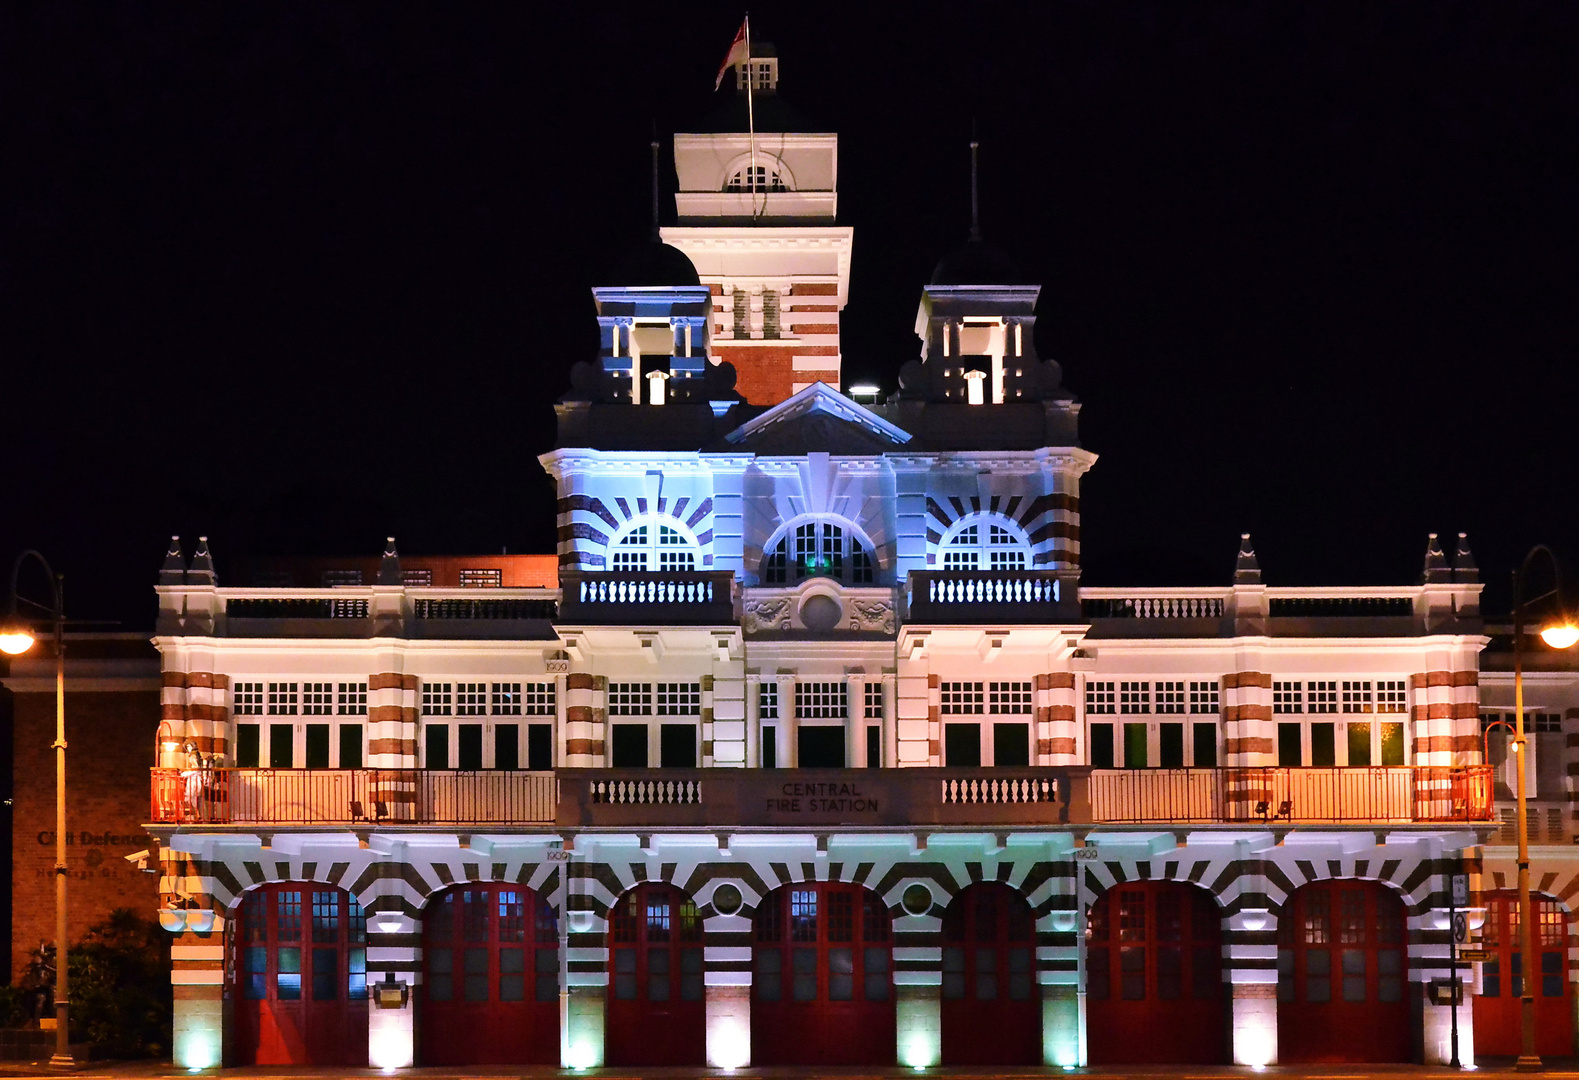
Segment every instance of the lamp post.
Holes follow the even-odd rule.
[[[39,563],[51,585],[52,604],[48,609],[53,629],[56,663],[56,736],[52,747],[56,752],[56,857],[55,868],[56,964],[55,981],[56,1049],[50,1064],[56,1067],[74,1066],[69,1040],[67,893],[68,871],[66,860],[66,753],[64,697],[63,578],[55,574],[49,564],[39,552],[30,549],[21,553],[14,562],[10,578],[10,609],[5,624],[0,627],[0,650],[11,655],[19,655],[31,649],[36,640],[32,627],[18,616],[18,578],[23,562],[31,556]]]
[[[1540,974],[1535,943],[1534,906],[1530,881],[1527,810],[1526,739],[1522,679],[1524,623],[1527,604],[1555,595],[1560,609],[1562,603],[1560,569],[1554,553],[1545,545],[1536,545],[1527,554],[1513,576],[1513,634],[1514,666],[1517,856],[1522,980],[1521,995],[1521,1052],[1514,1067],[1521,1071],[1541,1069],[1541,1060],[1535,1050],[1534,989]],[[1543,554],[1551,565],[1554,581],[1552,589],[1533,598],[1524,597],[1525,581],[1537,554]],[[1579,642],[1579,627],[1564,613],[1561,618],[1541,630],[1542,639],[1551,647],[1565,649]]]

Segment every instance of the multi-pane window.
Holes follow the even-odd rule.
[[[1526,712],[1525,729],[1527,733],[1539,734],[1544,733],[1554,734],[1561,733],[1561,713],[1548,713]],[[1482,713],[1480,717],[1482,733],[1487,731],[1494,722],[1503,721],[1511,727],[1515,727],[1517,714],[1511,711],[1503,713],[1492,712]]]
[[[329,715],[333,713],[333,699],[332,684],[325,682],[309,682],[301,684],[301,715]]]
[[[416,569],[412,568],[403,568],[401,573],[402,585],[406,587],[431,587],[433,583],[433,571],[429,568]]]
[[[657,716],[699,716],[701,712],[701,687],[699,682],[677,683],[657,683],[656,688]]]
[[[1306,712],[1318,714],[1337,713],[1337,682],[1332,680],[1308,682],[1306,686]]]
[[[1030,543],[1019,530],[1004,518],[997,521],[974,521],[960,527],[942,543],[943,564],[944,570],[1023,570],[1029,565]]]
[[[988,701],[990,713],[1001,715],[1028,715],[1032,713],[1032,684],[1028,682],[991,682],[988,688],[989,697]]]
[[[765,554],[760,577],[765,585],[788,584],[815,577],[827,577],[850,584],[872,584],[875,580],[875,561],[869,549],[841,525],[824,521],[813,521],[800,524],[780,538]]]
[[[787,190],[780,173],[764,165],[748,166],[733,172],[724,189],[731,192],[751,191],[774,192],[783,192]],[[751,78],[754,86],[766,86],[766,77],[743,76],[743,78]]]
[[[1403,713],[1407,711],[1407,698],[1405,684],[1402,680],[1383,681],[1376,683],[1376,712],[1381,713]]]
[[[778,684],[774,682],[764,682],[759,685],[759,719],[777,719],[779,715],[779,699]]]
[[[299,687],[296,682],[269,682],[267,693],[267,710],[270,715],[298,715]]]
[[[1217,715],[1220,709],[1219,682],[1215,681],[1191,681],[1189,689],[1190,713],[1198,715]]]
[[[795,711],[797,719],[844,719],[848,714],[848,685],[842,681],[838,682],[797,682],[795,698]]]
[[[490,702],[492,715],[522,715],[522,689],[520,683],[492,683],[491,687]]]
[[[610,683],[608,693],[608,713],[612,716],[647,716],[652,714],[653,698],[653,689],[651,683]]]
[[[234,685],[232,715],[262,715],[264,711],[264,697],[263,684],[255,682],[242,682]]]
[[[480,682],[464,682],[455,684],[454,713],[458,716],[478,716],[485,715],[487,711],[487,684]]]
[[[1303,682],[1293,682],[1273,681],[1273,712],[1281,714],[1298,714],[1304,712],[1303,691]]]
[[[339,715],[367,715],[367,698],[368,684],[364,682],[342,682],[337,684],[336,711]]]
[[[882,684],[878,682],[867,682],[864,686],[864,719],[882,719],[884,715],[883,690]]]
[[[421,715],[432,716],[450,716],[453,711],[453,685],[447,683],[422,683]]]
[[[359,569],[325,569],[321,575],[321,583],[324,588],[363,585],[363,572]]]
[[[1115,684],[1111,681],[1088,681],[1086,685],[1086,713],[1091,714],[1112,714],[1116,712],[1116,701]]]
[[[527,716],[554,716],[556,712],[556,685],[552,682],[524,683],[524,711]]]
[[[696,569],[696,557],[693,548],[682,532],[670,525],[659,523],[643,523],[630,529],[613,544],[613,569],[617,571],[687,571]]]
[[[1161,681],[1156,684],[1155,703],[1155,711],[1160,714],[1183,714],[1185,710],[1185,696],[1184,681]]]
[[[1343,681],[1342,686],[1343,713],[1366,714],[1375,712],[1373,685],[1371,681]]]
[[[1120,712],[1126,714],[1142,714],[1151,712],[1149,682],[1132,682],[1126,681],[1120,683]]]
[[[502,570],[497,568],[462,568],[459,572],[459,583],[461,587],[500,587],[502,583]]]
[[[984,682],[943,682],[941,686],[941,713],[945,715],[959,715],[982,714],[984,710]]]

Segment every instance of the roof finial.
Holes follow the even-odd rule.
[[[1242,533],[1240,549],[1236,557],[1234,580],[1235,585],[1258,585],[1262,583],[1260,567],[1251,542],[1250,533]]]
[[[976,138],[974,119],[970,144],[971,156],[971,218],[970,241],[978,243],[981,239],[979,227],[978,204],[978,153],[979,143]]]
[[[653,136],[650,144],[652,159],[652,224],[651,237],[654,242],[659,242],[661,238],[660,233],[659,155],[660,144],[656,136],[656,125],[654,119],[653,126]]]
[[[159,574],[159,583],[163,585],[183,585],[186,564],[180,546],[180,539],[178,535],[172,535],[167,553]]]
[[[1478,568],[1469,547],[1466,533],[1460,531],[1456,550],[1452,558],[1452,576],[1455,583],[1477,583],[1479,579]]]
[[[1452,581],[1452,576],[1448,562],[1439,545],[1437,533],[1432,532],[1428,534],[1428,544],[1422,576],[1422,583],[1439,583]]]
[[[399,585],[403,583],[400,562],[394,536],[389,536],[386,541],[386,546],[381,556],[377,579],[377,584],[382,586],[393,585]]]

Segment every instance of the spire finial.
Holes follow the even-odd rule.
[[[656,135],[656,127],[654,119],[653,128],[653,136],[650,144],[652,160],[652,224],[651,237],[654,242],[660,241],[659,152],[660,145]]]
[[[1439,583],[1452,581],[1452,576],[1448,562],[1439,545],[1437,533],[1432,532],[1428,534],[1428,545],[1422,575],[1422,583]]]
[[[1234,580],[1235,585],[1258,585],[1262,583],[1260,567],[1254,551],[1249,533],[1242,533],[1240,549],[1236,557]]]
[[[970,144],[971,158],[971,218],[970,241],[979,242],[981,238],[979,227],[978,204],[978,153],[979,143],[976,138],[975,125],[973,120],[972,136]]]

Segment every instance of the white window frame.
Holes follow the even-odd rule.
[[[701,569],[702,551],[694,533],[676,518],[668,515],[648,514],[629,520],[608,544],[608,565],[611,570],[622,572],[638,572],[653,571],[685,572]],[[670,563],[687,565],[664,565],[666,558]],[[640,565],[620,565],[625,562]]]
[[[1027,570],[1033,568],[1034,551],[1028,535],[1018,523],[1002,514],[990,512],[978,512],[963,517],[950,526],[937,546],[938,565],[945,570],[981,571],[1002,570]]]
[[[883,570],[870,537],[850,520],[834,515],[806,515],[788,521],[765,543],[758,569],[759,584],[771,587],[792,587],[811,579],[820,578],[858,587],[879,585]],[[839,573],[806,572],[803,565],[803,554],[808,538],[816,568],[820,570],[824,559],[838,558]],[[771,580],[781,569],[769,564],[780,555],[779,547],[783,547],[783,580]],[[838,529],[837,552],[831,551],[829,528]],[[811,527],[812,532],[803,534],[805,527]],[[863,559],[865,570],[856,565]]]

